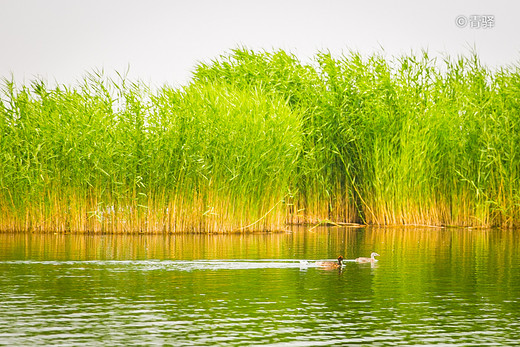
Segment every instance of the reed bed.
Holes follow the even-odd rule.
[[[423,54],[389,58],[379,55],[364,57],[354,52],[338,57],[319,52],[312,63],[304,64],[295,56],[283,51],[265,52],[237,49],[213,61],[197,65],[189,85],[178,88],[166,86],[153,90],[143,83],[109,78],[101,74],[89,74],[75,86],[48,87],[41,79],[20,87],[4,79],[0,96],[0,229],[8,231],[141,232],[217,232],[283,229],[286,224],[317,223],[324,221],[386,225],[417,225],[491,227],[517,227],[520,223],[520,67],[510,66],[491,71],[474,56],[437,60]]]

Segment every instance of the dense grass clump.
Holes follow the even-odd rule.
[[[315,223],[321,220],[375,224],[411,224],[514,227],[520,224],[520,69],[515,66],[492,71],[481,65],[477,57],[435,60],[426,54],[388,59],[378,55],[363,57],[354,53],[339,57],[320,52],[310,65],[283,51],[259,53],[240,48],[212,62],[196,66],[191,83],[181,88],[163,87],[154,92],[145,85],[92,74],[76,86],[47,87],[41,79],[21,88],[6,80],[2,85],[0,108],[0,227],[5,230],[25,230],[115,232],[277,230],[287,223]]]

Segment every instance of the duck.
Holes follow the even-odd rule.
[[[341,255],[337,258],[337,262],[332,262],[328,261],[318,262],[316,263],[317,265],[326,269],[332,269],[341,268],[343,264],[342,263],[343,259],[344,259],[342,255]]]
[[[359,263],[364,263],[375,262],[378,260],[374,258],[377,256],[381,256],[378,253],[374,252],[372,252],[370,258],[364,257],[360,257],[355,259],[356,262]]]

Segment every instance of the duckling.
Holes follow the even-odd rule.
[[[342,255],[340,255],[337,259],[339,260],[336,262],[325,261],[316,263],[317,265],[326,269],[332,269],[341,268],[343,259],[344,259]]]
[[[358,263],[362,263],[375,262],[378,260],[374,258],[377,256],[381,256],[378,253],[374,252],[372,252],[370,258],[364,257],[360,257],[355,259],[355,261]]]

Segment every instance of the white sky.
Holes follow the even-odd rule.
[[[306,60],[320,50],[329,50],[335,53],[346,52],[351,49],[367,54],[384,50],[389,56],[427,49],[432,56],[467,54],[474,47],[483,62],[490,66],[520,63],[520,0],[481,1],[469,0],[441,0],[435,1],[405,0],[401,1],[375,0],[184,0],[0,0],[0,78],[14,76],[15,80],[26,83],[37,77],[53,82],[71,84],[93,69],[103,69],[108,73],[116,71],[124,72],[130,67],[129,78],[142,80],[154,86],[183,84],[188,80],[191,72],[198,61],[208,61],[241,45],[254,49],[285,49]],[[455,22],[457,15],[494,15],[495,27],[488,29],[458,28]]]

